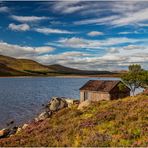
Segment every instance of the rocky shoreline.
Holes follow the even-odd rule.
[[[62,109],[66,107],[70,107],[74,104],[79,104],[79,100],[74,100],[70,98],[60,97],[52,97],[49,102],[45,105],[44,106],[44,111],[42,112],[35,118],[29,123],[22,124],[24,125],[22,126],[13,126],[14,122],[12,121],[7,125],[10,127],[5,128],[0,130],[0,139],[2,138],[6,138],[14,135],[19,133],[21,131],[25,129],[30,125],[32,124],[36,124],[48,118],[51,118],[53,114]]]

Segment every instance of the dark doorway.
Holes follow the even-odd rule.
[[[87,100],[88,100],[88,92],[84,92],[84,101]]]

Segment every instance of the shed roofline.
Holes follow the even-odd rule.
[[[110,91],[107,92],[111,92],[111,90],[117,86],[121,81],[122,84],[122,81],[118,80],[117,84],[113,86],[110,90]]]
[[[118,83],[122,80],[90,80],[84,84],[81,88],[78,89],[81,90],[85,90],[83,89],[82,89],[86,84],[91,82],[92,81],[118,81]],[[116,85],[115,84],[115,86],[116,86]]]
[[[130,91],[132,90],[121,80],[95,80],[98,81],[117,81],[117,84],[113,86],[110,90],[110,91],[94,91],[97,92],[109,92],[115,87],[120,83],[123,83],[129,90]],[[81,90],[86,91],[91,91],[93,90],[88,90],[82,89],[86,84],[91,82],[92,81],[96,81],[94,80],[90,80],[82,86],[79,90],[83,91]]]

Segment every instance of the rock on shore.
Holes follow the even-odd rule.
[[[0,131],[0,138],[6,137],[9,133],[11,131],[8,129],[3,129],[1,130]]]
[[[91,104],[91,101],[90,100],[86,100],[86,101],[80,103],[78,107],[79,110],[81,110],[85,108]]]
[[[73,100],[69,98],[59,97],[52,97],[47,105],[45,105],[44,111],[37,116],[33,121],[33,122],[37,122],[42,121],[46,119],[51,117],[53,113],[66,107],[71,107],[71,105],[76,103],[77,105],[78,101],[79,100]],[[13,126],[13,127],[0,130],[0,138],[3,138],[11,136],[18,133],[24,129],[25,129],[30,125],[25,123],[23,126],[19,127]]]
[[[48,104],[47,107],[48,107],[50,111],[57,111],[63,108],[68,106],[68,105],[65,99],[63,98],[56,97],[52,97],[52,98]]]

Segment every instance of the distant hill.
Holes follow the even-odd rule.
[[[85,70],[81,70],[73,68],[71,68],[57,64],[53,64],[55,65],[49,65],[48,67],[51,69],[55,72],[59,73],[63,74],[61,73],[66,74],[81,74],[79,75],[83,74],[81,75],[86,74],[86,75],[89,74],[87,75],[91,74],[93,75],[94,74],[111,74],[111,72],[107,71],[97,71]]]
[[[50,65],[44,65],[32,60],[26,59],[18,59],[2,55],[0,55],[0,76],[30,76],[47,75],[45,76],[56,75],[72,74],[81,75],[89,75],[106,74],[112,74],[111,72],[107,71],[89,71],[76,69],[63,66],[58,64]]]

